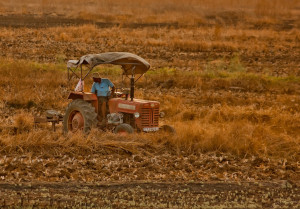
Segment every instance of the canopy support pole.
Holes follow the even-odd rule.
[[[134,81],[136,82],[145,74],[142,74],[137,78],[138,79]]]
[[[91,67],[90,69],[89,67],[89,70],[82,80],[86,80],[85,79],[93,69],[95,67]]]
[[[68,78],[69,82],[71,79],[71,75],[74,74],[76,77],[80,79],[80,77],[70,68],[68,68]],[[72,73],[72,74],[70,74],[70,70]]]
[[[134,73],[135,65],[132,69],[132,75],[130,79],[131,88],[130,89],[130,96],[132,102],[134,98],[134,95],[135,81]]]

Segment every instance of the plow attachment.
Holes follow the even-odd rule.
[[[34,117],[34,126],[36,129],[37,125],[37,124],[44,123],[52,123],[52,129],[55,133],[56,129],[56,124],[58,124],[63,121],[63,115],[58,112],[54,110],[47,110],[46,112],[46,116],[44,117]]]

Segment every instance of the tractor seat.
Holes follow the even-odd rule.
[[[125,93],[121,92],[115,92],[116,97],[125,97],[127,95]]]
[[[126,97],[126,95],[129,95],[130,91],[130,89],[128,88],[122,88],[121,91],[119,91],[115,92],[116,97]]]

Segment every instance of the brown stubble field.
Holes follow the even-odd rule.
[[[300,116],[300,1],[254,1],[229,0],[211,1],[175,0],[147,1],[71,1],[22,1],[0,2],[0,83],[1,87],[0,116],[0,177],[1,185],[0,194],[7,194],[0,201],[0,206],[16,204],[26,206],[38,205],[55,207],[74,206],[96,206],[124,207],[184,208],[221,206],[226,207],[296,207],[299,200]],[[84,54],[109,51],[128,51],[140,55],[151,63],[153,69],[145,75],[137,85],[137,97],[159,101],[166,116],[161,123],[174,125],[178,133],[174,136],[159,134],[135,134],[129,137],[120,137],[94,129],[89,135],[63,135],[60,129],[53,134],[49,125],[33,129],[33,115],[42,115],[46,109],[55,109],[64,112],[68,102],[67,95],[76,85],[75,79],[68,84],[65,65],[67,59],[77,59]],[[121,84],[120,71],[111,66],[98,68],[102,75],[111,79],[117,86]],[[110,194],[114,190],[118,191],[115,199],[96,194]],[[91,86],[91,78],[85,82],[87,91]],[[213,194],[224,197],[214,201]],[[160,201],[155,198],[160,194],[164,198]],[[37,197],[40,201],[35,203],[32,197]],[[78,188],[79,194],[75,195],[74,188]],[[66,186],[70,186],[70,191],[64,191]],[[136,199],[140,195],[143,201]],[[88,201],[87,196],[94,197]]]

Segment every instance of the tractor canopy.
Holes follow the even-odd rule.
[[[91,70],[96,66],[102,64],[108,64],[121,65],[123,70],[123,74],[125,75],[142,74],[146,73],[149,69],[150,65],[147,61],[140,57],[134,54],[126,52],[106,52],[108,53],[94,54],[90,54],[83,56],[78,60],[69,60],[67,64],[68,69],[69,68],[76,68],[83,65],[88,65],[89,69]]]

